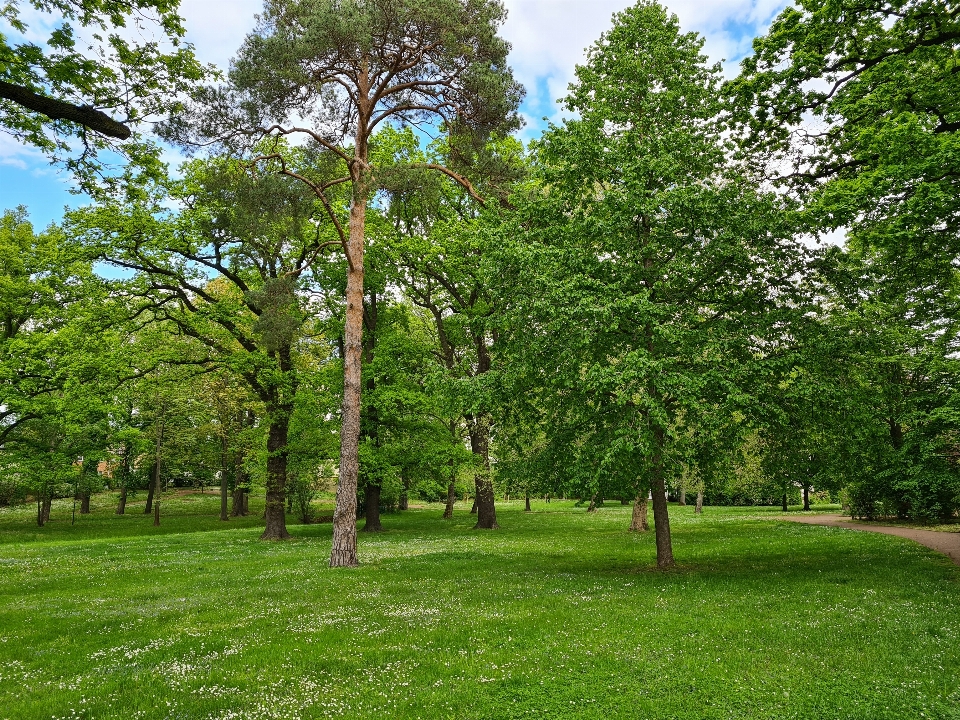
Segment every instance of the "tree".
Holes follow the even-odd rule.
[[[953,265],[960,254],[960,193],[957,188],[960,177],[960,75],[957,71],[960,46],[960,12],[955,4],[938,0],[837,0],[833,2],[803,0],[783,10],[766,35],[754,41],[754,54],[743,61],[741,74],[726,89],[738,102],[737,119],[748,140],[748,150],[768,164],[783,185],[793,188],[810,209],[810,227],[815,231],[846,227],[872,248],[884,248],[894,265],[924,276],[917,288],[942,280],[950,286]]]
[[[55,157],[73,151],[72,140],[77,139],[83,144],[83,153],[67,162],[74,169],[95,169],[95,152],[104,148],[121,149],[112,140],[130,141],[137,123],[167,113],[177,97],[205,75],[188,45],[183,44],[184,29],[177,13],[179,0],[12,0],[0,8],[0,16],[21,37],[19,43],[0,36],[0,128],[27,143],[38,147]],[[21,16],[22,7],[53,14],[60,21],[43,47],[28,39],[28,28]],[[150,26],[160,30],[167,47],[155,40],[137,43],[124,36],[131,28],[144,33]],[[73,23],[92,32],[92,54],[80,51]],[[126,152],[132,155],[145,149],[138,143],[127,143]],[[87,172],[80,178],[87,188],[95,177]]]
[[[70,215],[71,228],[107,262],[138,273],[122,290],[132,300],[134,317],[167,323],[194,343],[177,346],[187,354],[166,358],[166,363],[223,366],[244,380],[263,405],[267,432],[265,538],[275,540],[288,538],[284,515],[289,425],[299,381],[297,356],[314,311],[305,292],[311,285],[310,270],[329,238],[324,225],[312,223],[318,210],[315,199],[300,182],[274,172],[252,177],[236,163],[221,159],[187,164],[185,179],[143,194],[133,205],[107,204]],[[186,206],[175,213],[160,206],[168,197]],[[290,151],[288,167],[297,167],[298,151]],[[313,173],[330,169],[314,162]]]
[[[564,103],[581,117],[550,128],[534,149],[536,180],[518,200],[518,217],[498,267],[507,300],[501,320],[501,342],[507,342],[510,366],[520,370],[508,395],[522,398],[543,414],[558,457],[566,459],[566,471],[593,483],[605,473],[633,476],[638,491],[648,482],[652,491],[658,566],[674,565],[666,498],[667,482],[679,478],[682,468],[674,449],[676,428],[711,413],[741,407],[747,394],[744,371],[760,356],[773,309],[788,296],[801,254],[788,238],[779,199],[758,192],[750,178],[728,163],[719,96],[720,67],[707,65],[698,36],[681,33],[676,19],[655,3],[643,2],[615,16],[613,28],[591,48]]]
[[[207,93],[208,120],[200,134],[215,137],[301,134],[345,163],[349,174],[327,184],[308,183],[329,211],[348,264],[344,340],[344,380],[340,467],[330,566],[356,566],[356,498],[361,427],[361,382],[366,208],[378,188],[377,168],[371,163],[370,144],[375,129],[386,124],[441,125],[467,143],[474,138],[484,139],[490,130],[517,125],[516,108],[523,93],[505,64],[510,45],[495,35],[506,14],[499,0],[301,0],[294,2],[267,0],[257,29],[248,36],[233,64],[228,88],[214,89]],[[337,183],[349,184],[351,193],[348,229],[326,199],[328,189]],[[471,183],[453,167],[432,167],[472,191]],[[291,118],[305,118],[312,128],[290,124]],[[183,124],[174,122],[169,130],[176,137]]]
[[[453,429],[463,420],[475,462],[476,529],[498,528],[490,459],[492,408],[488,379],[496,354],[496,338],[488,322],[497,307],[483,272],[484,259],[500,222],[496,207],[479,213],[464,189],[441,182],[433,175],[422,172],[391,179],[388,217],[395,230],[389,249],[399,272],[397,281],[409,299],[429,316],[435,338],[435,354],[448,381],[443,385]],[[503,199],[526,171],[522,144],[514,139],[495,137],[476,150],[471,164],[477,168],[477,188],[484,194]],[[420,165],[449,164],[454,149],[440,142],[424,152],[412,132],[383,132],[377,137],[378,145],[392,145],[395,156],[406,157]],[[447,496],[452,497],[453,478]]]

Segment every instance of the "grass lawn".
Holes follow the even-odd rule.
[[[154,529],[139,502],[123,517],[112,516],[113,500],[105,494],[98,510],[70,525],[69,505],[55,506],[53,522],[37,529],[30,508],[0,511],[0,718],[398,718],[809,718],[813,719],[960,718],[960,570],[933,552],[901,538],[775,521],[779,510],[710,508],[699,518],[688,508],[671,507],[677,571],[655,571],[653,536],[628,534],[629,507],[608,506],[591,515],[567,502],[534,503],[534,513],[524,514],[521,503],[499,504],[500,531],[474,532],[466,507],[458,506],[454,521],[442,521],[439,505],[383,517],[387,533],[361,536],[359,570],[328,570],[331,525],[291,526],[294,541],[260,543],[258,516],[219,523],[215,495],[164,499],[164,525]]]

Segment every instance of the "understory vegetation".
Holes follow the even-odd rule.
[[[359,538],[364,565],[346,574],[319,570],[330,549],[331,524],[290,526],[290,543],[259,543],[254,526],[212,530],[216,497],[195,495],[167,503],[180,525],[153,529],[144,516],[111,516],[110,503],[70,526],[69,506],[38,530],[24,511],[0,510],[0,628],[0,716],[12,718],[525,718],[858,718],[960,718],[960,631],[958,570],[941,556],[900,538],[781,522],[770,508],[712,508],[698,517],[691,508],[672,508],[675,545],[683,562],[669,572],[656,571],[653,533],[627,533],[630,508],[616,505],[589,514],[569,501],[534,501],[532,514],[515,501],[497,508],[506,529],[493,533],[472,532],[473,518],[458,504],[453,521],[440,522],[443,505],[430,505],[391,516],[389,531]]]

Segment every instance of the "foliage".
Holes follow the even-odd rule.
[[[572,478],[583,493],[597,492],[601,477],[612,476],[615,488],[629,487],[631,498],[652,489],[664,564],[672,564],[666,508],[661,502],[667,483],[679,481],[683,464],[675,439],[682,424],[710,430],[749,401],[750,370],[783,305],[794,293],[791,276],[801,271],[803,254],[789,236],[780,199],[759,191],[751,179],[729,164],[718,96],[719,66],[708,66],[696,34],[681,34],[677,21],[659,5],[644,2],[616,16],[613,29],[591,48],[565,103],[580,118],[549,129],[535,147],[536,179],[517,201],[519,212],[501,242],[505,250],[494,274],[505,281],[500,291],[509,299],[500,324],[501,338],[509,342],[510,374],[505,375],[507,396],[547,439],[545,476]]]
[[[192,48],[183,42],[185,30],[177,13],[179,0],[11,0],[0,6],[0,17],[13,34],[12,40],[0,34],[0,128],[17,139],[37,147],[77,172],[82,189],[92,192],[101,176],[103,151],[118,152],[147,166],[155,165],[154,150],[140,135],[130,136],[143,122],[155,121],[180,107],[177,96],[187,91],[208,72],[194,59]],[[33,40],[37,33],[28,28],[24,16],[38,12],[50,15],[55,29],[42,45]],[[151,30],[159,31],[159,38],[150,36]]]

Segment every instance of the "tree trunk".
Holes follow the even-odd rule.
[[[344,333],[344,383],[342,412],[340,466],[333,523],[333,532],[330,567],[353,567],[358,565],[356,513],[359,466],[359,451],[361,404],[361,382],[364,282],[364,243],[366,202],[368,194],[365,187],[366,157],[365,136],[362,130],[358,132],[356,154],[357,160],[351,170],[354,187],[354,195],[350,211],[349,238],[347,251],[348,263]]]
[[[479,458],[480,466],[475,474],[477,522],[473,529],[495,529],[499,528],[496,517],[494,490],[490,471],[489,448],[489,423],[486,417],[480,417],[470,423],[470,430],[471,450]]]
[[[156,464],[155,462],[151,464],[149,474],[148,491],[144,513],[145,514],[151,514],[153,511],[153,507],[155,488]]]
[[[525,512],[531,512],[531,501],[529,492],[526,492],[525,497]]]
[[[407,511],[409,503],[408,501],[408,497],[410,481],[406,474],[405,469],[401,469],[401,493],[398,502],[398,509],[401,511]]]
[[[249,515],[249,489],[244,489],[241,496],[242,506],[241,512],[243,516]]]
[[[376,484],[369,484],[365,487],[364,498],[364,509],[365,523],[362,532],[379,532],[383,531],[380,514],[381,486]]]
[[[782,508],[783,512],[787,512],[788,510],[788,501],[787,494],[788,493],[784,492],[782,498]]]
[[[43,497],[42,508],[43,523],[49,522],[50,518],[52,501],[52,493],[49,492]]]
[[[595,492],[591,497],[587,510],[588,513],[595,512],[597,508],[596,501],[597,495]]]
[[[80,499],[81,501],[80,510],[80,514],[91,514],[90,504],[91,494],[89,490],[82,490]]]
[[[160,526],[160,505],[159,501],[154,504],[154,517],[153,526]]]
[[[803,511],[810,511],[810,504],[809,493],[810,487],[808,483],[804,483],[803,488]]]
[[[681,506],[685,506],[687,505],[686,498],[686,489],[685,487],[681,489],[679,501],[679,505]]]
[[[115,514],[121,515],[125,514],[125,508],[127,501],[128,490],[125,483],[120,489],[120,493],[119,497],[118,504]]]
[[[476,491],[475,493],[472,502],[471,511],[470,509],[470,514],[474,515],[477,514],[478,510]]]
[[[703,504],[703,500],[704,496],[703,491],[702,489],[698,490],[695,507],[695,514],[702,514]]]
[[[285,499],[288,449],[287,440],[290,413],[289,408],[274,406],[267,411],[271,423],[268,428],[265,518],[265,528],[259,539],[266,540],[284,540],[290,537],[285,525]]]
[[[443,515],[443,519],[452,519],[453,517],[454,506],[456,498],[456,492],[455,481],[452,476],[453,474],[451,471],[451,479],[448,485],[447,492],[446,506]]]
[[[640,491],[634,501],[631,524],[629,530],[632,532],[645,532],[649,530],[648,517],[648,508],[647,495],[646,491]]]
[[[652,467],[652,480],[651,484],[657,553],[657,565],[661,568],[667,568],[676,565],[673,555],[665,484],[663,472],[663,462],[662,457],[665,435],[664,430],[659,427],[654,427],[654,440],[655,446]]]
[[[44,525],[43,504],[43,500],[39,494],[37,497],[37,523],[39,527],[43,527]]]
[[[225,466],[221,471],[220,486],[220,521],[229,521],[228,508],[228,474]]]

